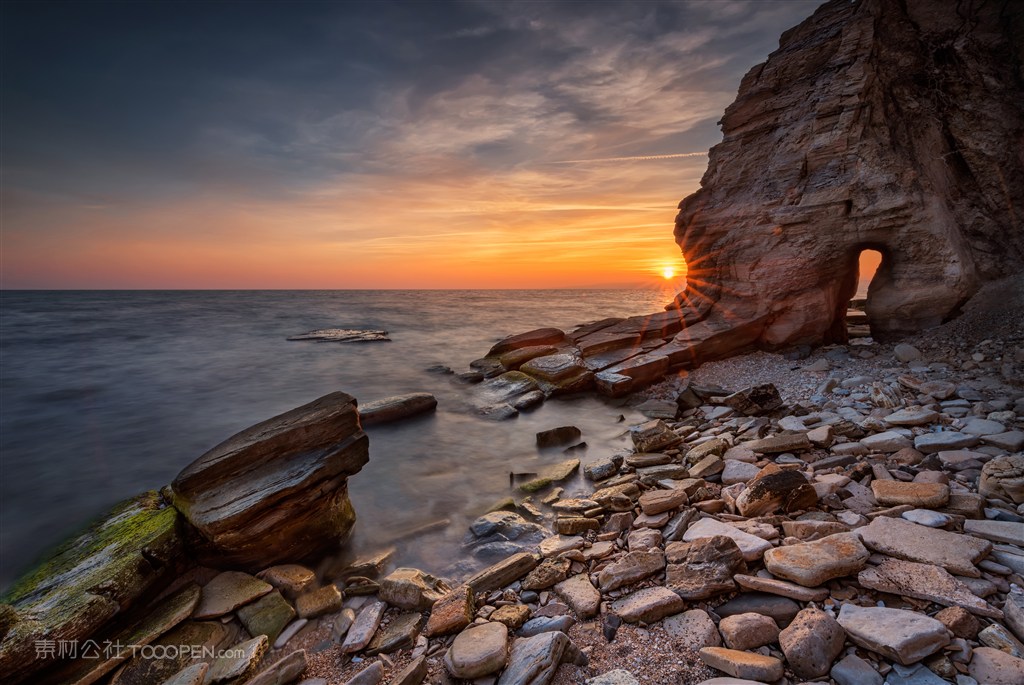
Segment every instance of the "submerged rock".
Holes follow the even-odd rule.
[[[288,337],[287,340],[294,341],[337,342],[339,343],[360,342],[391,341],[387,331],[379,330],[335,329],[318,329],[306,333]]]
[[[428,393],[413,393],[390,397],[366,403],[359,408],[360,423],[364,426],[393,422],[414,416],[434,411],[438,405],[435,397]]]

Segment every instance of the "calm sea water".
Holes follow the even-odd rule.
[[[617,404],[590,397],[551,402],[512,421],[493,423],[466,410],[467,387],[425,369],[439,362],[461,372],[502,336],[546,325],[566,327],[607,316],[624,316],[658,311],[672,293],[654,290],[551,291],[151,291],[0,292],[0,585],[5,585],[57,543],[122,498],[168,483],[182,468],[212,446],[252,424],[339,389],[366,401],[400,393],[427,391],[438,396],[436,416],[369,429],[371,461],[349,484],[358,519],[355,546],[366,551],[410,528],[447,516],[452,525],[418,541],[399,546],[398,560],[441,573],[457,554],[466,523],[509,492],[509,470],[529,471],[565,458],[558,450],[538,452],[533,442],[536,431],[569,423],[580,427],[589,446],[583,461],[613,452],[626,443],[617,417],[642,418]],[[385,329],[394,342],[335,344],[285,341],[286,336],[330,327]]]

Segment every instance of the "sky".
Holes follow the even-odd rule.
[[[698,188],[710,147],[722,139],[717,123],[746,71],[777,48],[780,34],[813,13],[818,0],[704,0],[689,2],[41,2],[0,4],[2,92],[0,131],[0,285],[4,288],[420,288],[633,287],[685,270],[671,231],[678,201]]]

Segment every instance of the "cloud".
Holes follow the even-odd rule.
[[[669,3],[454,3],[441,13],[424,3],[260,4],[241,14],[238,5],[122,4],[87,3],[61,14],[23,9],[6,19],[4,31],[4,285],[74,286],[107,283],[138,287],[148,283],[185,286],[227,282],[251,288],[261,281],[317,287],[370,287],[377,276],[363,264],[385,264],[421,279],[411,285],[534,284],[594,281],[587,270],[602,272],[600,282],[635,279],[637,265],[675,254],[670,225],[679,198],[695,189],[706,162],[703,151],[719,140],[715,122],[732,98],[741,74],[775,46],[779,33],[813,11],[812,3],[712,2]],[[324,265],[317,269],[266,267],[267,250]],[[178,283],[166,256],[188,252],[201,256]]]

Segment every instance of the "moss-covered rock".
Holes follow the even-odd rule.
[[[36,641],[86,640],[114,617],[127,609],[148,591],[158,587],[183,554],[179,513],[166,504],[157,492],[151,491],[119,504],[85,531],[61,545],[40,566],[17,581],[0,601],[14,609],[18,615],[0,644],[0,671],[13,682],[19,682],[30,674],[48,666],[48,660],[36,657]]]

